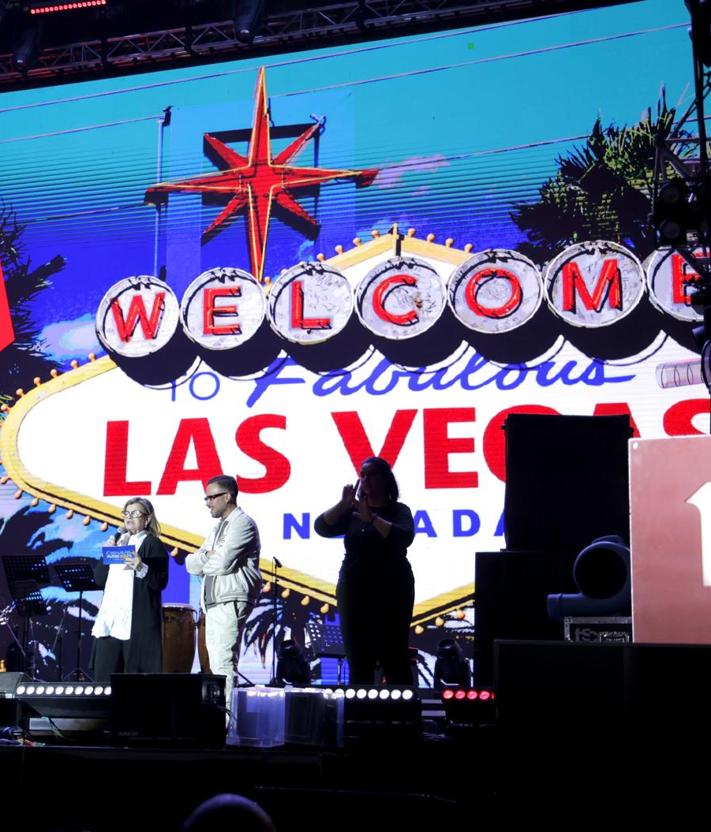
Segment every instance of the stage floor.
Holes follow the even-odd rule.
[[[381,741],[331,750],[284,746],[266,749],[229,747],[220,750],[175,748],[127,748],[68,745],[0,746],[0,779],[5,807],[24,821],[21,826],[40,832],[53,829],[61,832],[131,830],[179,830],[182,820],[205,798],[221,792],[239,793],[255,799],[271,814],[279,830],[307,829],[335,824],[337,828],[375,830],[402,824],[410,830],[448,828],[470,817],[473,782],[477,784],[482,802],[491,797],[491,788],[481,780],[489,766],[485,736],[462,743],[428,736],[413,742],[392,743],[386,735]]]
[[[470,729],[455,738],[425,735],[413,742],[395,741],[385,733],[380,740],[333,749],[282,746],[268,749],[229,747],[218,750],[178,748],[129,748],[69,745],[0,746],[0,779],[5,817],[19,818],[18,826],[36,832],[140,832],[144,829],[179,832],[182,821],[202,800],[222,792],[239,793],[256,800],[271,814],[280,832],[331,827],[346,830],[429,832],[436,830],[468,830],[484,824],[507,828],[553,823],[561,827],[616,829],[672,817],[676,828],[685,828],[706,806],[708,766],[698,759],[695,737],[667,732],[663,740],[654,734],[589,732],[583,722],[578,728],[565,735],[538,725],[527,731],[505,732],[495,726]]]

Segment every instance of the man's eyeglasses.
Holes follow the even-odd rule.
[[[122,514],[123,517],[129,519],[135,519],[146,516],[145,514],[136,510],[131,511],[123,511]]]
[[[207,504],[211,502],[218,497],[222,496],[228,493],[229,492],[220,492],[215,494],[209,495],[204,496],[204,500]]]

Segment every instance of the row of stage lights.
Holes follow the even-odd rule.
[[[407,688],[369,687],[348,688],[298,688],[299,692],[313,692],[347,700],[367,701],[410,701],[418,697],[415,690]],[[111,696],[111,686],[94,685],[32,684],[21,684],[16,689],[16,696]],[[495,692],[488,690],[446,688],[441,693],[442,702],[457,701],[475,701],[486,702],[495,700]],[[246,691],[249,696],[263,695],[272,691],[259,689]]]
[[[296,687],[287,692],[292,693],[315,693],[336,699],[342,698],[346,700],[367,701],[399,701],[408,702],[416,699],[416,691],[409,689],[376,687],[350,688],[320,688]],[[279,695],[282,689],[264,688],[247,689],[247,696],[268,696]]]
[[[58,12],[71,11],[79,9],[103,6],[107,5],[107,0],[81,0],[78,2],[72,2],[34,6],[29,9],[31,15],[49,14]]]
[[[43,685],[22,684],[17,686],[15,696],[111,696],[112,691],[110,685],[73,685],[53,684]]]
[[[495,693],[489,690],[463,689],[457,689],[447,688],[441,692],[441,697],[444,702],[452,700],[459,701],[482,701],[480,702],[493,701],[495,698]]]
[[[343,694],[346,700],[354,699],[359,700],[372,700],[409,701],[415,699],[415,692],[409,689],[367,688],[346,688]]]

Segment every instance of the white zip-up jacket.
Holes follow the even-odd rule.
[[[237,506],[225,520],[220,520],[213,529],[200,549],[186,557],[185,565],[188,573],[203,577],[201,597],[201,606],[204,611],[206,606],[233,601],[244,601],[255,603],[262,586],[262,578],[258,567],[260,550],[259,534],[255,521]]]

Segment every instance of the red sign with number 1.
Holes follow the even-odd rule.
[[[691,436],[661,439],[632,439],[630,445],[631,531],[632,559],[633,633],[635,642],[711,644],[711,436]]]

